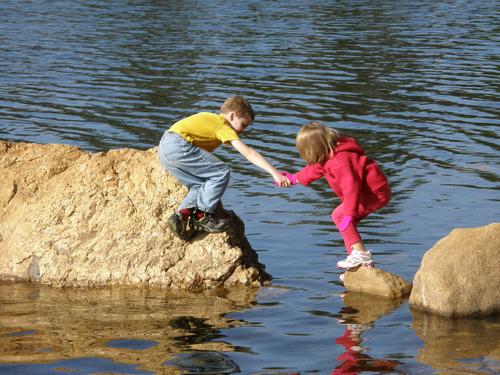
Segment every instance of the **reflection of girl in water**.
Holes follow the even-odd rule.
[[[363,353],[364,348],[359,345],[362,343],[361,335],[364,331],[371,328],[371,325],[365,324],[347,324],[344,335],[336,339],[336,343],[344,347],[346,351],[337,357],[337,361],[341,362],[331,373],[331,375],[356,375],[363,371],[394,372],[394,368],[401,363],[399,361],[395,361],[374,359],[368,355]]]

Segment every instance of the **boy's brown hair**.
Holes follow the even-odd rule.
[[[255,114],[253,109],[251,105],[244,97],[240,96],[232,96],[227,99],[222,105],[219,112],[226,114],[230,112],[235,112],[238,117],[243,117],[251,119],[253,122],[255,119]]]
[[[335,129],[327,127],[318,122],[310,122],[301,128],[296,137],[296,145],[301,157],[309,164],[319,163],[324,162],[335,148],[340,137],[340,133]]]

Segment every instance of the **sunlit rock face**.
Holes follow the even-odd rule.
[[[410,305],[413,309],[431,312],[450,317],[475,317],[493,315],[500,313],[500,260],[499,256],[500,244],[500,223],[496,223],[477,228],[462,228],[453,230],[449,235],[441,239],[424,255],[421,266],[415,276],[412,292],[410,298]]]
[[[89,153],[75,147],[60,145],[43,145],[0,141],[0,280],[36,281],[57,286],[90,286],[120,284],[137,284],[166,288],[195,290],[240,284],[257,285],[270,279],[245,237],[243,222],[231,212],[223,212],[230,219],[230,228],[226,233],[212,234],[199,234],[189,243],[179,240],[168,228],[166,222],[186,193],[186,189],[173,177],[166,173],[158,160],[156,148],[145,151],[124,149],[95,153]]]
[[[361,266],[356,269],[345,272],[343,284],[350,291],[371,294],[388,298],[403,298],[409,296],[411,289],[411,284],[399,276],[381,269]]]

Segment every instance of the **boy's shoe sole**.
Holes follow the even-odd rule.
[[[193,230],[193,224],[192,222],[193,220],[191,216],[185,224],[179,215],[180,214],[174,213],[168,218],[167,223],[169,227],[176,236],[182,240],[186,241],[191,239],[195,234],[195,230]]]
[[[228,223],[224,221],[224,225],[216,228],[205,225],[204,220],[205,219],[198,220],[194,219],[193,222],[195,231],[201,231],[211,233],[218,233],[226,231],[228,227]]]

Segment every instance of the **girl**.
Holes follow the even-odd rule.
[[[356,227],[362,219],[371,213],[385,206],[390,200],[391,192],[387,179],[374,161],[368,158],[360,145],[352,138],[340,135],[338,131],[316,122],[311,122],[300,129],[296,139],[296,146],[302,158],[309,164],[300,171],[294,174],[283,172],[293,186],[298,183],[306,186],[324,176],[332,189],[340,199],[341,203],[331,214],[332,219],[342,235],[348,254],[347,259],[337,262],[337,267],[347,269],[355,268],[361,265],[373,266],[372,253],[366,249]]]

